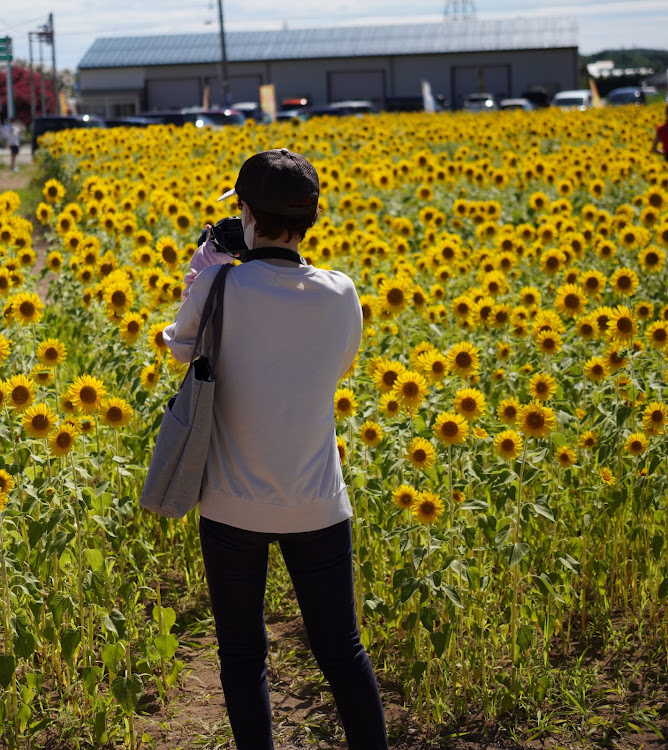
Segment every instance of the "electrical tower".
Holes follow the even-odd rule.
[[[473,0],[446,0],[444,15],[446,21],[475,20],[475,5]]]

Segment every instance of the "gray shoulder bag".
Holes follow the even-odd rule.
[[[224,264],[215,278],[204,306],[189,368],[177,394],[169,400],[160,427],[140,501],[142,507],[164,516],[181,518],[199,503],[212,426],[215,383],[214,373],[222,333],[224,288],[226,276],[233,264]],[[212,322],[210,357],[198,355],[210,317]]]

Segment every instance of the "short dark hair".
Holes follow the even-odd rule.
[[[278,239],[287,232],[287,242],[291,241],[295,233],[301,242],[303,240],[308,230],[314,226],[319,214],[319,207],[315,208],[312,215],[304,217],[294,217],[275,214],[255,209],[252,205],[248,204],[249,209],[255,220],[255,229],[258,235],[274,240]],[[242,202],[238,200],[238,209],[242,211]]]

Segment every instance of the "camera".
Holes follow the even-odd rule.
[[[236,256],[240,253],[247,251],[247,247],[244,240],[244,235],[242,223],[239,217],[234,216],[225,218],[219,221],[212,227],[211,234],[211,240],[217,252],[223,252],[232,256]],[[204,230],[201,235],[198,242],[198,246],[202,245],[206,239],[206,230]]]

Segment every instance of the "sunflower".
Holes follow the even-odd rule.
[[[121,337],[126,344],[134,344],[137,340],[145,321],[139,313],[131,312],[126,312],[119,325]]]
[[[562,446],[556,450],[554,455],[555,459],[560,466],[565,467],[569,467],[573,465],[576,461],[576,455],[574,451],[570,448],[566,446]]]
[[[650,246],[639,252],[638,260],[643,270],[653,273],[660,272],[664,266],[666,255],[663,249],[655,246]]]
[[[656,321],[647,328],[645,335],[649,342],[651,347],[658,350],[665,350],[668,346],[668,322],[660,321]]]
[[[375,315],[375,308],[377,301],[373,295],[365,294],[360,296],[360,303],[362,311],[363,324],[365,327],[373,322]]]
[[[178,248],[175,240],[167,236],[161,236],[156,243],[156,252],[162,262],[168,269],[173,270],[177,268],[180,260]]]
[[[597,382],[600,382],[604,380],[608,374],[608,368],[606,360],[601,357],[595,356],[586,361],[584,365],[584,373],[588,378]]]
[[[65,188],[58,180],[50,179],[44,185],[42,191],[43,196],[46,203],[51,204],[60,202],[63,198],[65,194]]]
[[[104,287],[104,300],[108,308],[113,311],[123,313],[130,306],[134,300],[134,296],[130,285],[127,280],[119,278],[115,278],[106,280]]]
[[[402,363],[383,359],[377,366],[373,378],[377,389],[382,393],[387,393],[393,390],[396,382],[399,376],[406,371],[406,367]]]
[[[71,424],[63,422],[54,430],[50,434],[48,440],[49,446],[52,454],[58,456],[65,456],[74,446],[74,442],[79,433],[76,427]]]
[[[380,401],[380,408],[387,417],[394,417],[400,412],[401,406],[400,402],[393,393],[389,392],[382,395]]]
[[[629,296],[634,294],[639,284],[639,279],[636,273],[632,269],[626,268],[619,268],[614,272],[610,278],[610,285],[617,294],[625,296]]]
[[[336,390],[334,397],[334,407],[335,417],[338,419],[354,416],[356,412],[357,404],[353,391],[349,388],[341,388]]]
[[[340,436],[336,436],[336,441],[339,458],[342,465],[346,463],[347,453],[347,445],[345,440],[346,439]]]
[[[382,282],[379,289],[378,294],[379,303],[382,310],[391,315],[397,315],[408,305],[410,298],[411,285],[404,279],[387,279]]]
[[[619,305],[614,309],[610,318],[606,332],[608,340],[619,345],[624,345],[632,341],[638,333],[638,324],[636,319],[631,310],[626,306]]]
[[[426,379],[420,374],[406,370],[399,375],[394,383],[393,393],[405,408],[412,411],[420,405],[424,401],[428,394],[428,387]]]
[[[12,277],[11,273],[8,269],[4,267],[0,267],[0,296],[6,296],[11,289],[12,285]]]
[[[401,509],[410,509],[414,504],[419,493],[411,485],[402,484],[393,490],[392,497],[393,502]]]
[[[531,377],[529,384],[529,392],[533,398],[542,401],[549,400],[555,394],[557,387],[556,379],[551,373],[536,373]]]
[[[57,421],[57,415],[48,405],[41,403],[30,406],[30,407],[24,411],[22,419],[23,428],[28,435],[35,438],[41,438],[46,437]]]
[[[131,407],[124,399],[116,397],[102,399],[100,406],[101,419],[104,424],[117,430],[128,424],[132,415],[133,411]]]
[[[554,410],[544,406],[538,402],[533,402],[519,407],[516,424],[520,430],[525,436],[539,438],[546,437],[556,426],[556,416]]]
[[[150,391],[157,386],[160,378],[160,367],[159,362],[145,366],[140,373],[140,381],[142,386]]]
[[[541,331],[536,338],[536,345],[538,350],[545,355],[553,355],[560,351],[563,345],[563,340],[558,333],[551,331]]]
[[[613,346],[607,349],[604,354],[604,359],[607,368],[610,373],[614,373],[623,368],[629,363],[629,358],[618,349]]]
[[[565,284],[558,288],[555,297],[555,307],[559,313],[568,317],[575,317],[582,314],[587,304],[587,299],[583,289],[579,286],[575,284]]]
[[[170,324],[166,322],[158,322],[150,326],[148,333],[148,343],[150,348],[158,355],[165,354],[168,348],[163,337],[163,331],[166,326]]]
[[[35,384],[33,380],[28,378],[22,374],[17,374],[9,378],[4,385],[4,390],[6,394],[6,404],[18,411],[26,410],[31,404],[34,399],[35,391]]]
[[[11,340],[7,340],[4,335],[0,332],[0,362],[3,362],[8,357],[11,352],[12,342]]]
[[[415,437],[409,445],[407,455],[408,459],[413,466],[418,469],[428,469],[434,464],[436,457],[436,452],[433,445],[427,440],[420,437]]]
[[[598,443],[598,439],[596,433],[591,430],[588,430],[580,435],[578,443],[581,448],[586,449],[590,449],[595,447]]]
[[[643,426],[646,430],[650,430],[654,434],[664,434],[668,420],[668,407],[662,402],[655,401],[648,404],[645,408],[642,414],[642,422]]]
[[[441,382],[447,374],[448,370],[448,365],[447,358],[434,348],[418,356],[418,363],[421,370],[432,383]]]
[[[508,429],[498,433],[494,440],[494,447],[497,454],[504,459],[513,459],[519,455],[523,447],[523,438],[514,430]]]
[[[99,410],[101,402],[106,394],[106,389],[102,381],[94,377],[87,375],[83,375],[76,380],[70,387],[68,391],[68,395],[76,409],[85,414],[92,414]]]
[[[426,490],[419,493],[414,503],[411,507],[411,513],[415,519],[424,524],[429,524],[437,520],[444,513],[444,504],[440,497],[435,493]]]
[[[4,469],[0,469],[0,497],[8,495],[15,486],[15,481],[12,475],[11,475]]]
[[[638,456],[645,452],[649,446],[649,442],[646,436],[642,433],[633,433],[625,440],[625,450],[633,456]]]
[[[594,269],[591,269],[586,271],[581,272],[578,278],[579,284],[586,294],[590,296],[596,296],[600,294],[604,291],[607,281],[606,276],[598,270]]]
[[[40,202],[37,207],[35,214],[39,222],[43,225],[45,225],[51,221],[53,214],[53,209],[48,203]]]
[[[360,427],[360,436],[365,444],[370,447],[376,447],[383,439],[383,434],[381,426],[376,422],[367,419]]]
[[[38,323],[41,318],[41,312],[44,306],[38,295],[30,292],[18,293],[12,297],[12,316],[18,323],[24,326],[31,324]]]
[[[616,481],[613,473],[606,467],[602,467],[599,471],[599,476],[602,482],[609,486],[613,486]]]
[[[478,349],[472,345],[466,342],[461,342],[452,346],[447,353],[448,370],[453,374],[457,375],[463,378],[468,378],[479,369],[480,361]]]
[[[455,395],[454,402],[454,409],[469,421],[474,421],[483,415],[486,409],[486,398],[482,392],[473,388],[464,388],[458,390]]]
[[[40,343],[37,349],[36,356],[39,362],[48,367],[54,367],[65,362],[67,355],[67,350],[65,344],[54,338],[49,338]]]
[[[496,411],[497,417],[503,422],[507,424],[515,424],[520,404],[518,399],[511,397],[512,398],[503,399],[498,405]]]
[[[458,445],[465,441],[469,433],[469,426],[467,420],[460,415],[453,412],[446,412],[438,415],[433,426],[433,432],[435,437],[447,446],[454,445]]]

